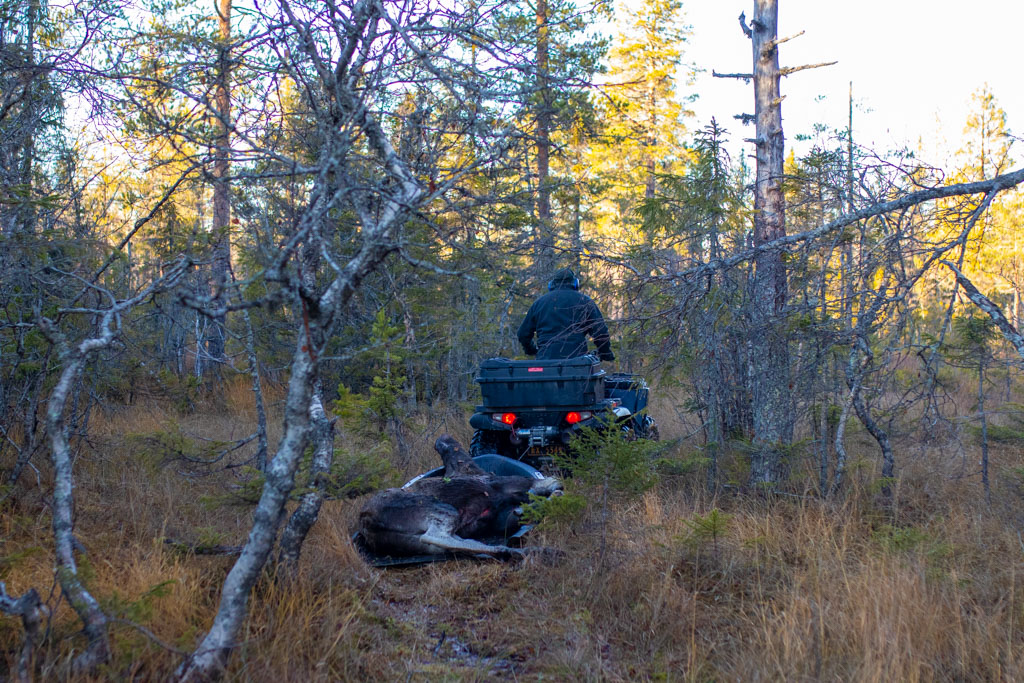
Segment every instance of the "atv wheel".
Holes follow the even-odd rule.
[[[641,438],[643,438],[654,441],[660,441],[660,436],[659,431],[656,423],[653,418],[648,415],[644,415],[641,421],[639,433]]]
[[[478,429],[474,431],[470,444],[470,454],[474,457],[488,453],[493,453],[502,454],[499,448],[499,436],[491,431]]]
[[[625,441],[629,442],[636,441],[639,437],[638,433],[631,425],[627,424],[623,424],[620,428],[621,435]]]

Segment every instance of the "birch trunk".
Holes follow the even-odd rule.
[[[309,422],[309,407],[315,370],[313,347],[303,325],[299,325],[298,339],[293,353],[288,391],[286,400],[284,433],[275,455],[267,469],[263,492],[254,514],[253,526],[240,556],[228,574],[223,587],[218,611],[211,628],[192,655],[178,670],[177,676],[180,681],[201,681],[218,677],[223,671],[247,613],[249,595],[264,566],[273,546],[278,526],[294,483],[294,474],[307,442]]]
[[[425,194],[404,160],[398,156],[385,130],[362,98],[370,96],[360,87],[360,68],[348,71],[349,61],[358,53],[361,60],[378,38],[378,22],[387,18],[380,3],[360,0],[351,10],[352,22],[339,55],[320,53],[322,41],[315,36],[316,28],[296,14],[290,0],[281,0],[281,31],[288,40],[294,39],[313,76],[306,85],[312,89],[322,88],[331,97],[331,118],[320,123],[336,132],[339,112],[353,131],[358,130],[380,165],[381,184],[368,193],[381,201],[375,204],[366,196],[343,199],[351,188],[341,187],[331,177],[347,163],[349,135],[327,135],[319,169],[307,206],[265,277],[285,284],[296,304],[301,304],[302,318],[296,321],[297,343],[293,354],[284,418],[284,435],[267,470],[262,495],[255,512],[252,529],[241,554],[225,580],[218,612],[208,633],[176,674],[180,681],[208,680],[221,676],[247,615],[249,595],[269,556],[285,507],[294,485],[294,474],[309,437],[311,404],[317,379],[317,360],[342,311],[364,279],[400,246],[399,233],[408,215],[418,208]],[[303,246],[324,251],[332,242],[330,213],[344,200],[355,212],[361,226],[359,250],[346,261],[331,259],[332,280],[320,297],[290,273],[289,263]]]
[[[65,414],[69,397],[91,354],[110,346],[119,333],[123,314],[156,292],[175,286],[189,266],[188,261],[183,258],[167,271],[164,276],[133,297],[119,302],[115,301],[107,309],[65,309],[64,314],[83,314],[98,319],[97,334],[71,346],[53,321],[40,315],[37,320],[38,328],[56,349],[63,368],[47,402],[45,420],[54,471],[53,522],[57,576],[62,592],[81,620],[88,640],[88,648],[73,661],[73,668],[78,672],[87,672],[110,657],[110,648],[107,633],[108,620],[97,601],[81,582],[74,554],[73,517],[73,462]],[[111,299],[109,291],[103,293]]]
[[[24,640],[17,664],[14,681],[29,683],[32,679],[32,656],[36,642],[40,637],[46,621],[50,614],[48,609],[42,602],[37,591],[33,587],[17,599],[7,593],[4,583],[0,581],[0,613],[20,617],[25,633]]]
[[[297,570],[302,546],[308,533],[316,522],[325,496],[325,478],[329,473],[333,464],[334,452],[334,441],[333,424],[328,420],[323,403],[322,379],[316,374],[313,383],[313,389],[309,405],[309,414],[313,447],[314,451],[310,468],[308,486],[310,490],[302,496],[298,506],[289,519],[280,539],[278,561],[293,576]],[[320,265],[319,244],[313,241],[302,249],[302,279],[304,288],[311,292],[316,290],[316,272]]]
[[[78,349],[72,350],[65,347],[61,354],[66,364],[47,404],[46,421],[54,470],[53,522],[58,578],[63,593],[82,622],[88,641],[87,649],[75,659],[74,667],[77,671],[86,672],[109,659],[110,649],[107,633],[107,619],[98,602],[80,580],[74,553],[73,520],[73,489],[72,458],[64,414],[71,389],[83,370],[88,352],[106,345],[97,343],[87,345],[84,341]]]
[[[311,435],[314,451],[311,464],[309,486],[311,490],[302,496],[298,506],[292,514],[281,536],[278,562],[288,571],[293,574],[297,571],[302,546],[308,533],[316,522],[325,496],[325,484],[324,477],[329,474],[333,463],[334,451],[334,436],[333,423],[328,419],[323,406],[322,393],[319,381],[316,381],[309,406],[309,415],[311,427]]]

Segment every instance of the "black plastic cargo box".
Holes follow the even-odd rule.
[[[476,380],[481,386],[484,407],[503,408],[544,407],[581,407],[595,404],[604,398],[604,371],[600,367],[600,361],[594,356],[586,356],[562,360],[536,360],[516,361],[503,358],[490,358],[481,364],[480,373]]]
[[[604,380],[606,398],[618,398],[624,407],[636,414],[646,409],[648,402],[649,388],[642,376],[624,373],[613,373]]]

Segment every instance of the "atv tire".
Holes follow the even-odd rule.
[[[504,455],[499,448],[499,436],[492,431],[479,429],[474,431],[473,435],[470,442],[470,454],[474,457],[489,453],[494,453]]]
[[[660,436],[659,431],[656,423],[653,418],[648,415],[644,415],[641,420],[639,437],[653,441],[660,441]]]

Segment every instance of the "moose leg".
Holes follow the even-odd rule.
[[[464,552],[478,554],[485,554],[497,557],[521,557],[525,554],[522,550],[500,545],[489,545],[476,540],[459,537],[452,532],[452,525],[436,519],[431,521],[427,528],[420,537],[421,541],[438,547],[444,550],[455,552]]]

